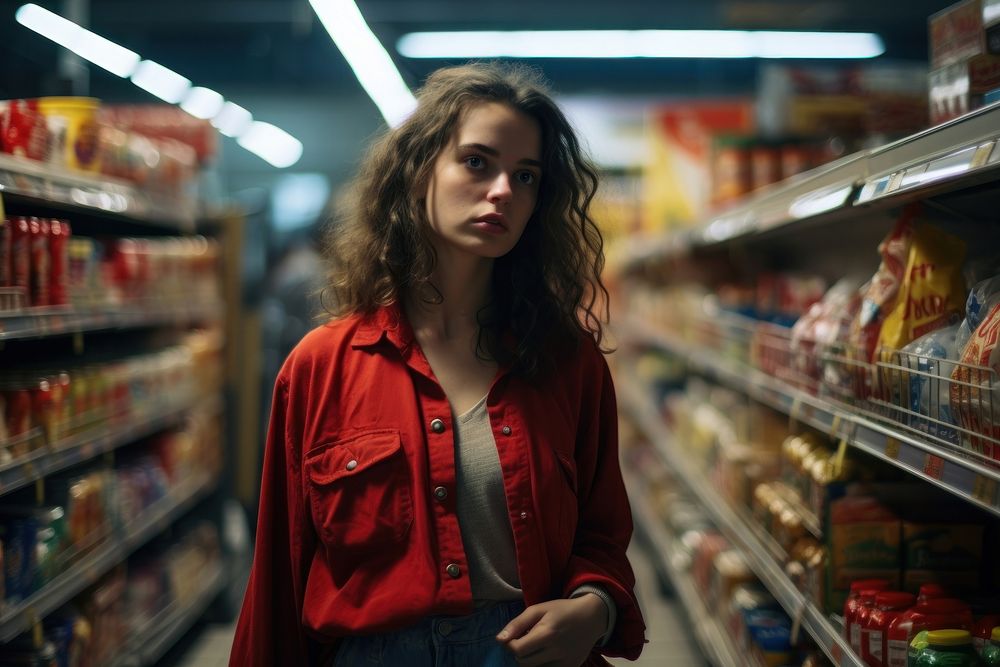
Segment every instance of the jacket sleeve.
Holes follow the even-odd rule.
[[[301,460],[298,450],[300,440],[291,433],[299,422],[290,407],[288,382],[280,375],[275,387],[265,450],[253,564],[236,630],[229,665],[235,667],[307,664],[311,643],[304,632],[301,622],[305,584],[315,540],[305,507],[301,481]]]
[[[631,513],[621,473],[618,455],[617,405],[610,371],[603,356],[595,350],[599,361],[591,379],[583,384],[592,388],[582,406],[576,449],[578,484],[579,521],[563,593],[566,598],[582,584],[602,585],[615,601],[617,609],[617,622],[607,642],[594,650],[606,655],[637,659],[645,642],[645,627],[634,591],[635,579],[626,552],[633,530]]]

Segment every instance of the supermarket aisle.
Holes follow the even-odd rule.
[[[705,667],[706,663],[691,638],[692,634],[686,624],[685,612],[673,598],[666,598],[660,593],[656,574],[644,550],[634,543],[629,553],[637,576],[637,592],[647,624],[647,637],[649,641],[639,661],[615,660],[610,661],[617,667],[662,667],[667,664],[673,667]],[[206,625],[170,667],[226,667],[233,635],[233,625]]]

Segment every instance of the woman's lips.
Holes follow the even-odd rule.
[[[473,221],[472,226],[481,231],[494,234],[501,234],[507,232],[506,222],[503,216],[499,214],[489,214],[477,218]]]

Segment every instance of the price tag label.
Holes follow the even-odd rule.
[[[976,474],[972,492],[972,497],[990,506],[996,505],[997,501],[997,493],[1000,483],[996,480],[981,474]]]
[[[901,447],[901,443],[897,438],[888,437],[886,442],[885,455],[892,460],[898,460]]]
[[[832,420],[829,433],[831,439],[836,439],[838,435],[843,418],[841,414],[835,414]]]
[[[793,398],[793,401],[789,413],[789,422],[788,429],[790,433],[795,433],[797,429],[798,424],[802,408],[802,401],[800,397]]]
[[[923,469],[923,473],[935,480],[939,480],[942,478],[944,465],[944,458],[928,453],[925,458]]]
[[[837,451],[833,459],[833,468],[836,475],[839,476],[843,471],[843,467],[847,452],[848,446],[848,442],[846,438],[840,440]]]

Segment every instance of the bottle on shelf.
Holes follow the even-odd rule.
[[[965,602],[950,597],[922,602],[905,612],[890,623],[887,635],[888,667],[907,667],[909,663],[911,642],[917,634],[924,630],[955,629],[969,630],[972,626],[973,620],[971,610]]]
[[[971,636],[968,630],[945,629],[939,630],[927,631],[927,646],[919,651],[914,667],[977,667],[981,664],[973,646]]]
[[[860,627],[856,625],[857,616],[861,605],[861,596],[863,591],[880,591],[888,589],[890,585],[889,581],[885,579],[863,579],[851,582],[850,591],[844,606],[844,637],[852,646],[860,645]],[[853,633],[856,626],[857,628],[857,641],[854,640]]]
[[[887,630],[892,621],[914,605],[916,601],[915,596],[909,593],[896,591],[883,591],[876,594],[874,607],[862,624],[861,650],[860,657],[871,667],[884,667],[887,663]]]
[[[981,653],[982,662],[987,667],[1000,667],[1000,627],[994,627],[991,632],[991,638],[989,642],[983,649]]]

